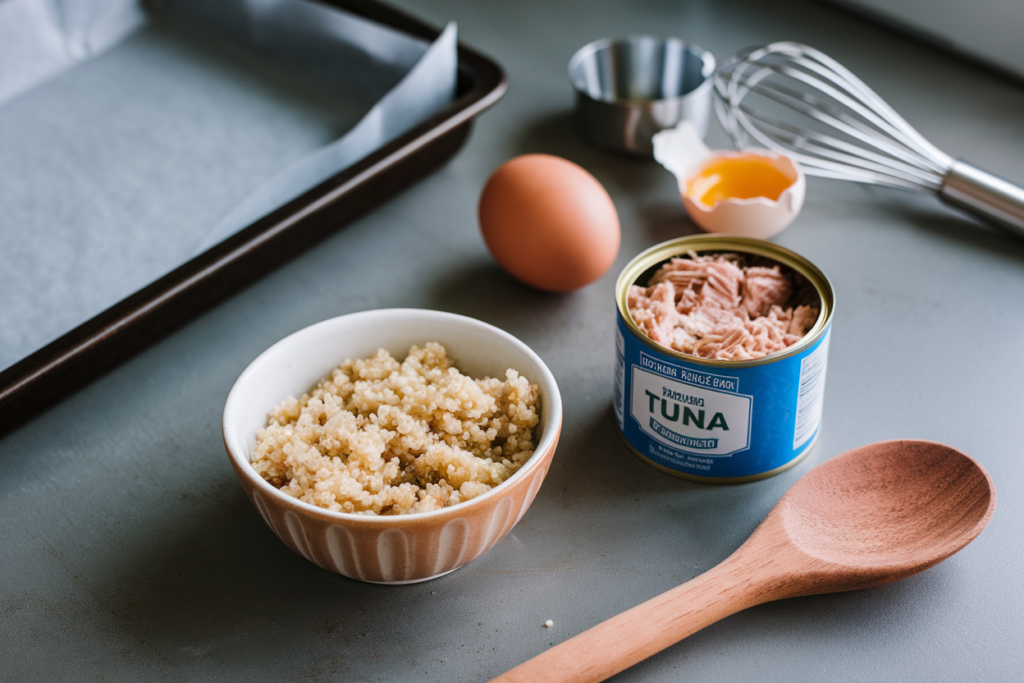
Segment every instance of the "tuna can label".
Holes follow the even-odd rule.
[[[725,363],[709,366],[688,362],[677,355],[664,354],[637,337],[620,315],[616,337],[617,359],[614,406],[619,426],[627,442],[643,457],[661,468],[693,477],[730,480],[752,478],[775,471],[798,459],[811,444],[820,427],[829,335],[828,328],[815,342],[796,353],[768,363],[729,368]]]

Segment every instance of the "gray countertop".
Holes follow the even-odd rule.
[[[623,681],[891,681],[1024,680],[1024,549],[1019,532],[1024,524],[1021,400],[1024,281],[1024,244],[1003,237],[922,196],[811,178],[804,212],[776,241],[811,259],[829,276],[837,294],[822,434],[809,459],[777,477],[738,486],[705,486],[663,475],[631,455],[617,436],[612,409],[615,274],[638,252],[656,242],[697,231],[682,212],[671,176],[655,164],[617,158],[590,148],[572,131],[565,64],[576,48],[598,37],[644,32],[684,37],[721,56],[748,45],[788,38],[817,46],[853,69],[940,149],[1024,182],[1024,88],[822,5],[794,0],[685,2],[402,0],[401,6],[435,24],[458,20],[461,40],[495,57],[509,72],[508,96],[480,119],[468,144],[448,165],[0,441],[0,680],[205,680],[484,681],[603,620],[712,568],[740,544],[793,482],[818,463],[861,444],[901,437],[942,441],[972,454],[990,471],[1000,496],[991,524],[969,547],[937,567],[899,583],[869,590],[770,603],[727,618],[616,677]],[[299,328],[342,313],[382,307],[429,307],[481,318],[522,338],[546,361],[560,384],[566,409],[562,438],[547,480],[524,519],[491,551],[448,576],[399,588],[365,584],[328,574],[286,548],[260,519],[232,473],[219,436],[223,400],[240,371],[267,346]],[[615,266],[599,281],[570,295],[549,295],[520,286],[492,262],[477,231],[475,202],[489,173],[513,155],[548,152],[576,161],[602,181],[616,203],[624,231]]]

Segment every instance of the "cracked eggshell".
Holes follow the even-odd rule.
[[[801,210],[806,192],[805,176],[797,164],[790,158],[765,150],[746,150],[740,153],[721,152],[712,157],[679,185],[684,206],[692,219],[705,231],[763,239],[767,239],[779,233],[792,222]],[[721,199],[709,206],[687,192],[692,179],[700,174],[703,168],[724,158],[743,158],[760,157],[768,161],[791,180],[792,184],[781,193],[776,201],[765,197]]]
[[[763,239],[767,239],[779,233],[795,219],[803,205],[806,192],[806,178],[798,163],[789,157],[769,150],[747,149],[739,152],[707,149],[695,128],[687,121],[674,128],[654,135],[655,158],[676,176],[683,205],[690,216],[704,231]],[[691,184],[707,167],[728,158],[742,158],[758,157],[767,161],[792,182],[775,200],[765,197],[719,199],[711,207],[690,194]]]

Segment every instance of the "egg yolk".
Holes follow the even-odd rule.
[[[731,199],[745,199],[761,197],[777,201],[781,194],[793,184],[792,180],[772,164],[770,160],[758,157],[723,158],[709,165],[687,183],[687,193],[691,200],[698,201],[710,207],[717,201]]]

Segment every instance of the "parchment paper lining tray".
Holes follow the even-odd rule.
[[[129,355],[446,160],[468,136],[473,117],[503,95],[505,79],[498,65],[456,42],[454,23],[439,32],[377,2],[342,0],[322,3],[305,0],[175,0],[141,5],[135,0],[8,0],[0,4],[0,366],[0,433]]]

